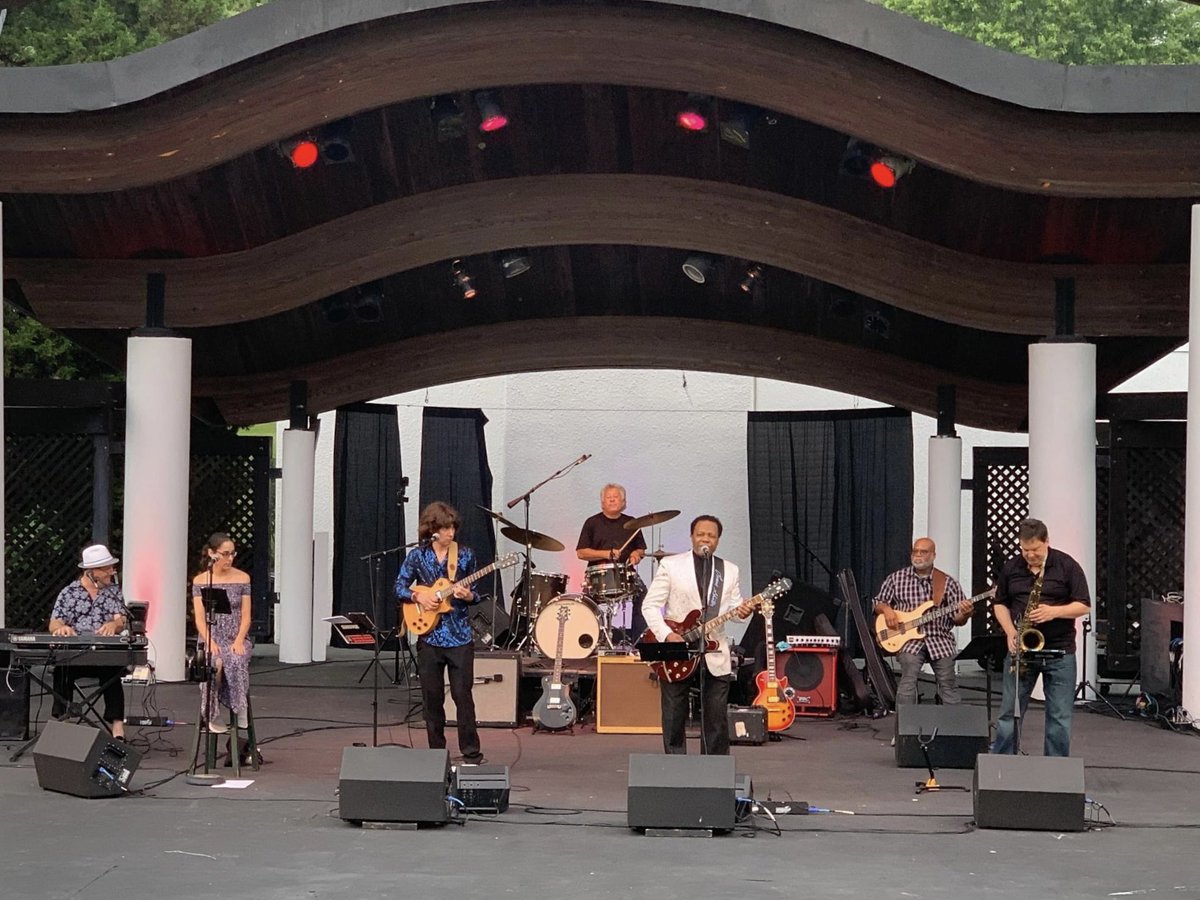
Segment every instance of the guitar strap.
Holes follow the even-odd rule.
[[[943,602],[948,580],[948,575],[944,572],[935,568],[932,574],[932,590],[933,594],[932,598],[934,606],[939,606]]]
[[[723,589],[724,563],[720,558],[713,557],[713,574],[708,597],[706,601],[706,606],[704,617],[706,621],[716,617],[719,612]]]
[[[458,556],[458,545],[456,541],[452,541],[450,544],[447,557],[447,574],[450,581],[454,582],[456,579]]]

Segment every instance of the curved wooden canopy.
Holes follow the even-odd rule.
[[[1099,386],[1104,391],[1186,337],[1188,204],[1200,191],[1200,103],[1179,72],[1070,70],[999,54],[855,0],[840,0],[836,27],[805,4],[761,3],[751,15],[735,2],[411,4],[328,2],[303,7],[314,17],[283,28],[280,8],[264,7],[162,48],[105,66],[0,73],[0,198],[5,204],[6,297],[120,365],[126,331],[144,321],[146,275],[166,273],[166,324],[196,341],[196,386],[233,423],[283,416],[289,379],[306,378],[316,410],[467,374],[431,358],[399,377],[379,361],[396,352],[423,360],[423,346],[448,339],[479,345],[468,368],[476,375],[589,366],[681,366],[803,380],[929,412],[938,384],[958,384],[960,419],[976,426],[1020,428],[1027,342],[1052,331],[1056,285],[1074,284],[1077,330],[1101,343]],[[838,167],[852,137],[916,159],[915,170],[888,193]],[[304,133],[350,148],[349,161],[296,172],[279,151],[279,142]],[[743,142],[723,141],[719,126],[689,135],[672,120],[689,93],[698,93],[711,119],[745,126]],[[464,113],[467,135],[439,141],[429,98],[447,93]],[[470,92],[491,89],[511,117],[508,129],[482,135]],[[678,264],[693,250],[715,256],[714,275],[700,288],[683,280]],[[721,359],[696,358],[695,328],[722,335],[733,349]],[[497,253],[521,247],[536,265],[520,278],[504,279]],[[452,259],[462,259],[480,291],[467,305],[448,277]],[[747,295],[739,286],[752,263],[765,267]],[[584,339],[601,322],[622,344]],[[1012,80],[984,93],[999,73]]]

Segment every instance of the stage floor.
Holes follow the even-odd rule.
[[[337,790],[342,748],[372,741],[371,677],[357,684],[365,659],[344,654],[329,663],[287,667],[262,654],[253,661],[252,696],[265,765],[244,790],[189,787],[180,776],[144,790],[187,767],[193,729],[181,724],[167,730],[130,727],[130,738],[148,751],[133,779],[133,794],[109,800],[86,800],[39,789],[31,755],[9,764],[14,745],[5,745],[0,777],[5,823],[0,849],[2,898],[256,897],[260,900],[338,897],[627,897],[792,896],[817,897],[1092,897],[1153,895],[1200,899],[1200,867],[1196,861],[1200,823],[1200,734],[1169,732],[1140,719],[1124,721],[1080,709],[1075,716],[1072,750],[1086,762],[1087,796],[1104,805],[1116,825],[1080,833],[974,830],[970,793],[913,794],[923,770],[896,768],[890,745],[893,718],[800,718],[780,742],[733,748],[738,771],[752,775],[756,799],[801,801],[831,812],[779,817],[779,835],[769,821],[709,839],[647,837],[626,828],[628,755],[662,751],[658,735],[597,734],[589,723],[570,733],[532,733],[530,727],[483,729],[483,749],[490,763],[510,766],[513,804],[506,814],[417,832],[361,829],[339,819]],[[426,746],[413,690],[382,680],[378,743]],[[129,715],[160,714],[191,723],[199,700],[195,685],[163,684],[154,689],[154,707],[144,705],[143,687],[128,687]],[[1026,731],[1026,747],[1041,752],[1041,709],[1035,706]],[[942,785],[969,786],[971,770],[941,770]]]

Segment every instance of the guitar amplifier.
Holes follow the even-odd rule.
[[[607,656],[597,658],[596,699],[596,720],[595,729],[597,733],[661,734],[661,702],[658,682],[648,665],[632,657]]]
[[[730,743],[738,745],[761,745],[767,743],[768,735],[766,709],[762,707],[750,706],[730,706],[726,709]]]
[[[475,653],[473,695],[475,704],[477,724],[481,726],[512,727],[518,724],[518,693],[521,677],[520,654],[503,651]],[[456,706],[450,693],[447,670],[444,678],[447,724],[457,725],[457,713]]]
[[[789,687],[793,693],[791,699],[797,715],[830,717],[836,712],[838,700],[837,689],[837,649],[833,647],[807,646],[803,647],[794,647],[778,653],[778,676],[787,678]]]

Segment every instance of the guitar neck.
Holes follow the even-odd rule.
[[[936,620],[940,618],[952,616],[958,609],[958,603],[951,606],[938,606],[919,617],[910,624],[914,626],[919,626]],[[994,588],[970,598],[966,602],[973,605],[994,595]]]
[[[768,608],[764,608],[766,663],[766,669],[768,676],[769,682],[773,684],[777,681],[776,670],[775,646],[773,634],[773,612]]]

